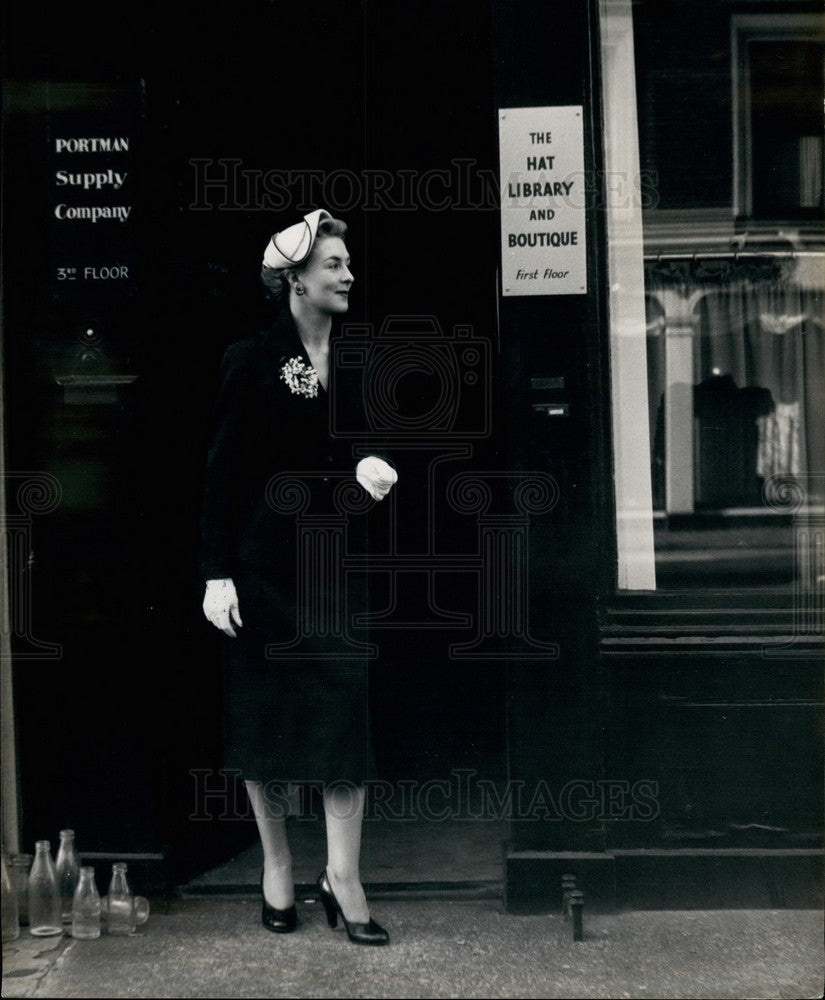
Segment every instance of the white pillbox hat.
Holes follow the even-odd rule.
[[[273,235],[264,253],[263,264],[269,268],[282,269],[295,266],[307,259],[315,242],[318,226],[322,220],[333,217],[323,209],[317,209],[304,216],[303,221],[295,224]]]

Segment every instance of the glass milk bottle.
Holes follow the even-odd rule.
[[[65,922],[71,921],[74,894],[79,880],[79,865],[75,851],[74,839],[75,835],[73,830],[69,829],[60,830],[60,843],[55,865],[61,909],[61,919]]]
[[[79,881],[73,897],[71,931],[72,937],[80,939],[95,939],[99,937],[101,932],[101,900],[96,886],[93,867],[82,866],[79,870]]]
[[[31,935],[37,936],[48,936],[62,934],[61,912],[55,867],[50,852],[50,844],[48,840],[36,841],[36,853],[28,881],[29,921]]]
[[[32,863],[32,855],[27,853],[13,855],[10,859],[9,873],[13,888],[16,892],[19,922],[21,927],[28,925],[28,878]]]
[[[107,934],[118,935],[132,934],[137,925],[147,922],[149,909],[148,901],[143,897],[133,895],[126,878],[127,864],[122,862],[117,862],[112,865],[112,877],[103,907],[103,915],[106,922]]]
[[[19,937],[19,927],[17,898],[5,861],[5,856],[0,853],[0,863],[2,867],[2,939],[3,943],[14,941]]]

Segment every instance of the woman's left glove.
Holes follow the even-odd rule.
[[[356,467],[356,476],[358,481],[369,494],[376,500],[381,500],[388,494],[398,478],[396,471],[384,460],[375,456],[370,456],[361,460]]]

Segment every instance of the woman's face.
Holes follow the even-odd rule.
[[[298,277],[304,288],[303,300],[306,306],[313,307],[321,312],[332,314],[347,312],[349,302],[349,291],[354,279],[349,269],[350,259],[346,246],[341,238],[329,236],[318,240],[307,263],[301,270]]]

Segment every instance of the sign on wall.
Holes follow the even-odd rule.
[[[95,304],[133,295],[136,285],[137,121],[136,94],[130,89],[107,88],[66,83],[59,88],[64,102],[75,106],[49,110],[46,134],[47,148],[49,287],[56,301],[83,304],[93,313]],[[102,109],[93,105],[105,99],[108,106]]]
[[[555,107],[499,109],[502,293],[507,296],[524,295],[578,294],[586,293],[585,204],[582,106],[561,106]]]

